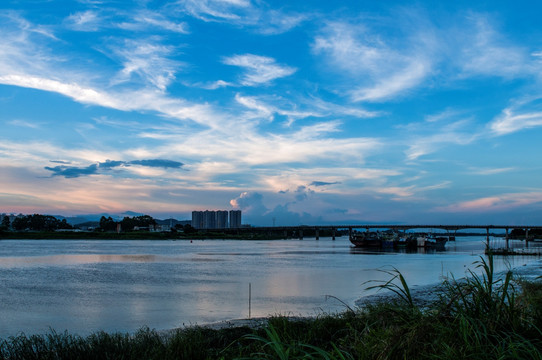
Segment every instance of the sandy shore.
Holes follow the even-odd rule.
[[[267,325],[268,321],[268,317],[259,317],[261,318],[243,319],[235,319],[204,324],[197,324],[183,327],[200,326],[216,330],[246,326],[253,328],[258,328]],[[442,283],[440,283],[418,286],[412,286],[410,289],[412,298],[417,305],[422,306],[438,300],[438,295],[442,289]],[[534,260],[533,262],[512,269],[515,276],[526,280],[533,280],[538,277],[542,277],[542,260]],[[384,290],[376,294],[363,297],[355,301],[355,306],[359,308],[382,301],[388,300],[396,296],[393,292]],[[174,329],[159,332],[165,336],[174,334],[176,331],[184,328]],[[303,317],[295,316],[290,319],[303,319]],[[504,275],[507,271],[502,271],[499,275]],[[313,317],[304,317],[307,318],[315,318]]]

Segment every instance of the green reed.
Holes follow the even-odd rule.
[[[179,330],[167,336],[144,327],[134,334],[127,334],[99,332],[86,337],[51,331],[44,335],[19,335],[0,340],[0,359],[216,359],[454,359],[542,359],[542,281],[526,281],[515,277],[511,271],[498,275],[494,270],[492,255],[473,264],[480,273],[469,270],[467,278],[458,280],[452,277],[444,282],[437,301],[420,305],[409,289],[407,281],[397,269],[387,272],[391,279],[370,287],[389,291],[394,296],[375,304],[356,309],[347,308],[343,313],[323,314],[314,318],[294,319],[282,316],[274,316],[267,319],[267,325],[260,328],[238,327],[217,330],[196,326]]]

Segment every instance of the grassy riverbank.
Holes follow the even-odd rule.
[[[439,300],[421,305],[413,299],[405,279],[397,272],[390,272],[393,281],[371,285],[389,290],[398,296],[357,310],[347,309],[343,314],[325,315],[310,319],[291,319],[281,316],[269,318],[266,325],[254,330],[245,326],[215,330],[198,326],[179,330],[166,336],[150,329],[141,329],[135,335],[98,333],[86,337],[54,332],[44,335],[21,335],[3,340],[0,345],[0,359],[244,359],[487,359],[542,359],[542,282],[538,280],[528,282],[514,277],[512,271],[499,279],[493,271],[492,258],[487,261],[482,260],[475,265],[483,269],[482,276],[471,272],[471,277],[462,281],[446,280],[439,294]]]

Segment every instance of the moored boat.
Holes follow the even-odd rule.
[[[448,240],[446,237],[442,237],[442,236],[437,237],[431,234],[425,235],[425,239],[423,247],[428,248],[439,250],[443,250],[445,249],[445,245]]]
[[[353,233],[350,237],[350,242],[356,247],[360,247],[379,248],[382,246],[380,237],[378,233],[374,232],[365,232],[363,233]]]

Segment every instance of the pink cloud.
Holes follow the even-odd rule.
[[[498,195],[498,196],[485,197],[473,200],[460,202],[443,207],[436,208],[436,210],[446,212],[456,212],[467,211],[471,212],[494,211],[508,210],[520,207],[534,204],[542,202],[542,193],[536,192],[528,192],[526,193],[515,193]]]

